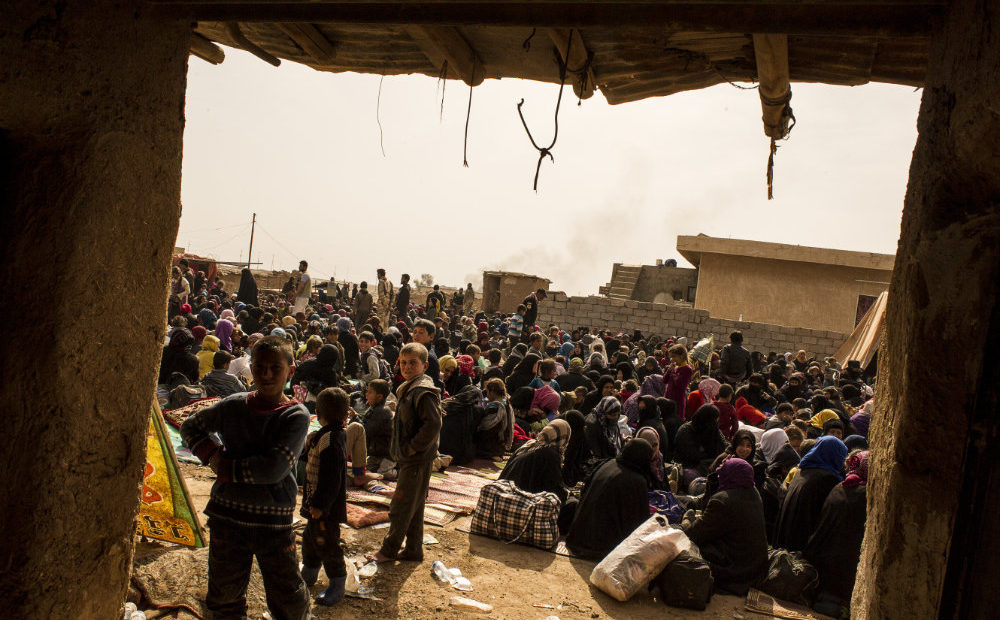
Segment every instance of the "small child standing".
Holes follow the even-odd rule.
[[[310,617],[309,593],[299,571],[292,523],[297,495],[294,467],[302,450],[309,423],[309,414],[304,406],[283,393],[284,386],[294,371],[292,348],[286,340],[276,336],[267,336],[254,343],[251,366],[256,392],[232,394],[212,406],[191,415],[181,426],[182,438],[191,451],[218,474],[205,512],[210,530],[207,606],[213,618],[244,618],[247,613],[246,592],[255,556],[264,579],[268,607],[275,618],[298,620]],[[212,440],[212,433],[221,437],[222,447]]]
[[[433,465],[437,452],[442,422],[439,390],[425,373],[428,367],[428,352],[424,345],[415,342],[405,345],[401,350],[398,363],[404,382],[397,390],[398,404],[393,422],[390,455],[398,465],[397,485],[389,509],[390,527],[380,549],[374,556],[377,562],[387,562],[399,559],[419,562],[423,560],[423,529],[424,507]],[[405,536],[406,548],[400,552]]]
[[[308,586],[315,584],[321,566],[325,568],[330,585],[316,598],[316,603],[329,606],[341,600],[345,594],[346,568],[343,552],[340,546],[340,523],[346,522],[346,487],[347,483],[346,462],[346,435],[344,429],[350,407],[348,394],[340,388],[326,388],[317,396],[316,415],[323,428],[310,435],[306,445],[307,461],[301,513],[308,521],[302,540],[303,578]]]

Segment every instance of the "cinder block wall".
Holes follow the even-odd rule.
[[[783,352],[804,349],[812,356],[832,355],[846,341],[848,334],[834,332],[714,318],[705,310],[648,302],[642,302],[594,296],[583,297],[569,296],[562,292],[550,291],[547,299],[540,303],[538,322],[543,328],[553,323],[567,330],[582,326],[629,332],[638,329],[646,336],[657,335],[663,337],[686,336],[691,343],[712,334],[718,346],[728,343],[728,335],[736,328],[743,332],[745,345],[749,350]]]

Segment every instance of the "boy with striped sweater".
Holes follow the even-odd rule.
[[[246,593],[253,560],[256,556],[264,580],[268,607],[274,617],[293,620],[310,618],[309,594],[298,568],[292,524],[297,495],[295,465],[302,450],[309,423],[309,414],[304,406],[283,393],[284,386],[294,371],[292,349],[287,340],[274,336],[267,336],[256,342],[252,350],[251,367],[256,391],[229,396],[213,406],[191,415],[181,426],[181,436],[190,450],[217,473],[206,512],[210,532],[207,606],[214,618],[245,618],[247,611]]]

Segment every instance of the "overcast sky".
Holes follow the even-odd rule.
[[[922,90],[876,84],[853,88],[794,83],[792,104],[798,123],[776,155],[774,201],[767,201],[765,175],[768,141],[763,134],[758,94],[727,85],[610,107],[599,93],[579,106],[569,86],[564,94],[554,161],[543,162],[537,194],[531,188],[537,156],[521,126],[515,106],[522,97],[529,126],[540,144],[551,141],[557,85],[515,80],[489,80],[474,89],[468,143],[468,169],[461,164],[469,87],[451,79],[445,90],[443,118],[438,80],[422,76],[385,77],[378,106],[380,76],[323,73],[286,61],[277,69],[243,52],[227,48],[225,63],[214,67],[192,56],[188,76],[182,191],[183,213],[176,245],[223,260],[246,259],[252,212],[258,213],[253,257],[264,269],[292,269],[305,257],[314,277],[374,281],[376,268],[384,267],[395,282],[401,273],[431,273],[441,284],[458,285],[471,280],[478,290],[484,267],[526,272],[552,279],[552,289],[591,295],[610,278],[613,263],[653,264],[657,258],[677,258],[676,235],[699,234],[894,254]]]

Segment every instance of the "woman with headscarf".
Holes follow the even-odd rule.
[[[566,539],[567,548],[576,556],[596,560],[602,559],[649,517],[648,490],[649,464],[653,456],[653,449],[644,439],[630,440],[617,458],[606,462],[599,467],[587,482]]]
[[[471,384],[471,379],[461,374],[458,369],[458,362],[452,355],[445,355],[438,359],[441,375],[441,380],[448,395],[453,396],[457,394],[465,387]]]
[[[350,318],[342,317],[335,322],[339,333],[338,342],[344,352],[344,371],[348,378],[354,378],[357,376],[360,364],[360,349],[357,337],[351,331],[353,324]]]
[[[533,493],[547,491],[557,495],[561,502],[565,502],[568,494],[562,479],[562,463],[572,432],[569,423],[561,419],[556,419],[544,427],[535,438],[522,445],[507,463],[498,479],[512,480],[519,489]]]
[[[585,431],[591,453],[597,458],[604,459],[617,457],[623,449],[624,442],[618,422],[621,412],[621,403],[613,396],[604,396],[591,413],[585,417]]]
[[[561,395],[549,386],[543,386],[535,389],[532,401],[531,410],[535,416],[539,416],[539,420],[543,422],[553,420],[558,413],[561,402]]]
[[[522,343],[519,343],[514,346],[507,358],[504,362],[502,367],[505,381],[514,372],[527,353],[528,349],[526,344]],[[511,393],[508,389],[508,393]]]
[[[798,466],[800,471],[790,483],[779,514],[775,532],[775,545],[791,551],[802,551],[819,523],[824,503],[831,489],[844,479],[843,472],[847,450],[843,442],[835,437],[826,436],[820,438],[810,451],[803,457]]]
[[[824,614],[839,617],[843,608],[849,605],[852,596],[866,523],[866,495],[869,451],[852,451],[846,462],[847,475],[844,481],[832,489],[824,502],[820,519],[803,552],[804,557],[814,566],[819,574],[818,594],[814,608]]]
[[[304,362],[298,366],[292,379],[293,383],[303,384],[312,393],[317,396],[324,388],[339,387],[340,379],[336,369],[339,358],[339,349],[333,344],[324,344],[320,348],[315,358]]]
[[[686,411],[695,412],[704,404],[712,404],[719,392],[721,385],[715,378],[708,377],[701,380],[698,385],[698,389],[690,393],[687,400]]]
[[[821,436],[825,433],[825,425],[828,421],[835,420],[839,420],[839,415],[833,409],[825,408],[811,418],[808,422],[808,427],[807,431],[810,438],[817,438]]]
[[[575,357],[570,360],[567,372],[559,376],[558,380],[561,390],[568,391],[573,391],[578,387],[582,386],[586,387],[588,391],[593,390],[595,386],[591,380],[582,374],[584,368],[583,361],[579,358]]]
[[[674,452],[675,460],[679,461],[684,469],[683,490],[696,477],[709,475],[711,463],[726,450],[728,443],[718,427],[719,410],[713,405],[704,405],[693,414],[690,421],[685,423],[679,428],[675,439]]]
[[[199,380],[199,358],[187,349],[195,342],[191,331],[185,328],[177,328],[172,333],[167,345],[163,348],[158,379],[158,384],[168,384],[173,373],[182,373],[192,385]]]
[[[754,484],[754,471],[750,464],[738,457],[731,457],[718,470],[718,490],[711,496],[700,518],[685,519],[680,527],[698,547],[702,556],[710,566],[716,587],[739,596],[745,596],[750,588],[764,577],[768,568],[768,549],[762,503]]]
[[[537,364],[541,360],[540,356],[534,353],[527,353],[523,357],[517,364],[515,368],[506,379],[506,388],[508,393],[513,394],[520,388],[526,386],[535,378]]]
[[[249,268],[243,268],[241,271],[241,277],[237,293],[237,300],[248,305],[256,305],[258,302],[258,288],[254,276]]]
[[[535,389],[524,386],[511,393],[509,402],[514,414],[516,424],[525,432],[530,428],[529,420]]]
[[[798,465],[800,459],[798,454],[789,442],[788,436],[784,429],[778,428],[767,431],[762,435],[758,452],[758,461],[763,461],[765,469],[764,482],[759,488],[763,505],[768,541],[773,544],[775,537],[775,529],[778,518],[787,490],[785,479],[792,468]]]
[[[664,455],[667,462],[672,462],[677,460],[676,447],[676,436],[678,431],[684,422],[677,413],[676,403],[665,397],[656,398],[656,402],[660,415],[660,420],[666,432],[666,441],[661,443],[661,451]]]
[[[199,323],[208,330],[214,330],[216,325],[217,318],[213,311],[208,307],[204,307],[198,314]]]
[[[232,352],[232,336],[235,326],[228,318],[220,318],[216,325],[214,334],[219,340],[220,349],[228,352]]]
[[[660,436],[656,429],[652,427],[646,426],[639,429],[636,433],[635,437],[639,439],[644,439],[650,444],[653,450],[653,454],[649,466],[649,474],[650,488],[656,490],[669,490],[669,485],[666,480],[664,462],[663,456],[659,449],[660,445]]]
[[[201,350],[196,354],[199,361],[198,374],[199,379],[203,377],[211,371],[214,367],[214,354],[220,350],[220,342],[218,337],[214,335],[206,335],[203,340]]]
[[[637,428],[641,429],[647,427],[654,429],[658,435],[657,447],[662,457],[664,463],[669,462],[672,457],[672,438],[668,432],[662,421],[660,409],[657,398],[653,396],[643,396],[639,398],[638,411],[638,417]]]
[[[756,437],[750,430],[742,429],[735,433],[732,441],[725,451],[717,457],[710,468],[710,472],[714,472],[728,460],[735,457],[742,459],[748,463],[754,468],[755,484],[758,488],[763,484],[766,468],[764,462],[758,460],[758,454]]]
[[[646,396],[661,397],[665,395],[666,386],[662,375],[658,374],[651,374],[645,378],[638,392],[630,396],[625,401],[623,407],[623,411],[627,418],[630,426],[635,427],[638,421],[638,402],[641,397]]]
[[[565,421],[569,424],[571,431],[570,438],[563,459],[562,476],[564,484],[568,487],[573,487],[578,483],[584,481],[593,470],[595,459],[590,451],[585,432],[585,419],[582,413],[576,410],[570,410],[564,414]]]
[[[624,382],[634,378],[634,366],[629,361],[622,361],[617,363],[615,367],[618,379]]]

